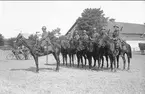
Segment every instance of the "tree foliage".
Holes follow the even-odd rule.
[[[57,36],[60,36],[61,32],[60,34],[60,28],[56,28],[56,29],[51,30],[53,31],[48,32],[49,34],[48,35],[51,41],[56,41],[58,39]],[[39,37],[35,34],[32,34],[27,38],[34,41],[37,41],[35,40]]]
[[[15,44],[16,38],[15,37],[7,39],[7,44],[13,48],[17,47],[16,46]]]
[[[55,41],[59,38],[58,37],[56,37],[61,35],[60,30],[62,29],[58,28],[55,28],[57,29],[53,29],[50,33],[49,31],[49,36],[50,40]]]
[[[80,30],[86,30],[88,34],[92,34],[94,30],[94,29],[98,32],[100,32],[103,27],[107,25],[108,18],[107,17],[103,17],[105,16],[103,12],[104,11],[99,8],[88,8],[86,9],[85,9],[81,15],[82,16],[78,18],[77,21],[77,29]]]
[[[3,46],[4,44],[4,38],[2,34],[0,34],[0,46]]]
[[[36,34],[34,34],[36,35],[32,34],[27,38],[34,41],[36,41],[37,37],[38,38]]]
[[[114,18],[110,18],[109,21],[114,22],[115,22],[115,19]]]

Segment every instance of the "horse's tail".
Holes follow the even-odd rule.
[[[128,54],[130,57],[131,59],[132,57],[132,52],[131,47],[128,43]]]

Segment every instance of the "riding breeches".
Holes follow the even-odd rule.
[[[50,45],[51,45],[50,39],[46,38],[46,39],[42,41],[41,46],[42,47],[47,46],[47,42],[49,46]]]

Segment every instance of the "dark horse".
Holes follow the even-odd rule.
[[[61,47],[61,52],[63,61],[63,65],[66,63],[67,66],[67,59],[68,49],[70,48],[69,41],[66,39],[61,40],[63,39],[61,39],[60,43]]]
[[[36,72],[39,72],[38,59],[38,57],[50,54],[53,54],[54,57],[57,62],[56,71],[59,71],[60,61],[59,57],[60,51],[61,48],[59,44],[53,42],[51,46],[48,47],[48,50],[42,52],[40,49],[42,48],[38,45],[33,45],[36,43],[32,40],[30,40],[23,37],[21,33],[19,33],[16,39],[17,46],[18,45],[22,45],[22,44],[27,47],[30,51],[30,52],[33,57],[35,61],[36,67]]]
[[[119,49],[118,51],[119,48],[117,48],[119,44],[117,43],[119,42],[114,42],[114,41],[111,37],[110,38],[108,34],[104,33],[98,41],[98,48],[106,48],[107,53],[110,59],[111,66],[111,70],[113,70],[113,64],[114,66],[114,71],[116,71],[116,57],[119,53]],[[100,59],[102,55],[102,53],[104,49],[99,49],[99,61],[98,59],[99,63],[98,62],[99,65],[97,66],[100,66]]]
[[[122,42],[120,42],[121,47],[119,51],[119,54],[117,56],[117,68],[119,68],[119,56],[120,54],[123,60],[124,64],[123,70],[124,69],[125,69],[126,60],[125,57],[125,53],[127,55],[128,61],[128,71],[130,68],[130,59],[132,58],[132,54],[131,47],[129,44],[124,41]]]

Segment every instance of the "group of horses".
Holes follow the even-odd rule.
[[[104,33],[99,35],[99,36],[94,39],[93,40],[89,38],[88,40],[77,40],[73,38],[69,40],[65,39],[61,41],[61,51],[63,58],[63,65],[66,64],[67,66],[67,55],[68,55],[70,59],[69,58],[70,66],[73,65],[74,65],[74,57],[76,54],[77,60],[77,64],[78,68],[81,62],[82,66],[82,67],[86,66],[88,60],[89,69],[90,68],[91,70],[91,68],[96,66],[96,61],[98,61],[98,69],[103,68],[104,66],[104,57],[106,58],[107,66],[108,69],[109,67],[109,58],[110,60],[110,67],[112,71],[116,71],[116,68],[119,68],[119,57],[121,56],[123,60],[124,65],[123,69],[125,69],[126,61],[125,54],[126,54],[128,61],[128,71],[130,68],[130,59],[132,58],[132,54],[131,47],[129,44],[124,41],[120,39],[116,40],[109,36],[108,32],[104,32]],[[92,58],[94,62],[94,63],[92,63]],[[85,60],[85,62],[82,61]],[[116,64],[117,62],[117,66]],[[93,65],[91,64],[95,64]]]
[[[42,52],[38,42],[38,45],[35,45],[36,41],[34,41],[24,38],[22,34],[19,34],[16,39],[17,46],[18,45],[22,45],[22,44],[28,48],[35,61],[36,67],[36,72],[40,71],[39,70],[38,61],[38,57],[50,54],[54,54],[53,55],[57,63],[56,66],[56,71],[60,70],[59,69],[60,63],[60,59],[59,57],[61,52],[63,60],[63,66],[64,64],[66,65],[68,64],[67,60],[67,56],[69,56],[69,60],[70,66],[74,65],[74,56],[78,57],[77,58],[77,66],[79,67],[81,62],[82,67],[86,66],[88,61],[88,64],[90,69],[96,66],[96,62],[98,59],[98,69],[103,68],[104,66],[104,57],[106,58],[107,66],[107,68],[109,68],[109,64],[112,71],[116,71],[117,68],[119,68],[119,57],[121,56],[123,60],[124,65],[123,69],[125,69],[126,60],[125,58],[125,54],[127,55],[128,61],[128,71],[130,68],[130,58],[132,58],[132,54],[131,47],[129,44],[124,41],[124,42],[119,41],[121,40],[115,40],[110,37],[108,33],[105,33],[101,34],[93,40],[89,38],[88,40],[76,40],[75,38],[69,39],[66,38],[66,36],[62,36],[62,37],[57,39],[57,41],[53,42],[51,40],[52,45],[48,45],[50,46]],[[92,65],[92,57],[94,60],[94,65]],[[110,65],[109,62],[109,58],[110,60]],[[85,62],[82,61],[85,60]],[[117,66],[116,64],[117,62]]]

